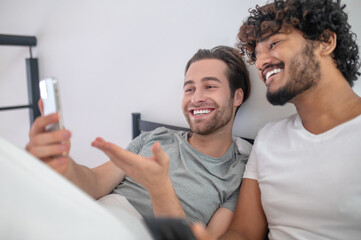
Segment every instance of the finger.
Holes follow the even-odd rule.
[[[156,160],[162,165],[165,165],[169,163],[169,155],[166,153],[164,151],[161,146],[159,142],[156,142],[152,147],[152,151]]]
[[[49,145],[62,144],[68,145],[69,147],[68,149],[70,149],[70,143],[71,132],[67,130],[60,130],[58,131],[40,134],[35,136],[31,137],[30,141],[26,146],[26,150],[31,153],[33,152],[32,148],[43,147],[45,147]]]
[[[94,147],[95,147],[104,152],[107,150],[105,145],[106,141],[102,138],[98,137],[90,144]]]
[[[134,169],[138,169],[140,171],[147,167],[147,163],[146,158],[140,155],[133,153],[122,148],[110,142],[106,142],[106,141],[100,138],[98,138],[93,142],[94,146],[98,148],[103,151],[103,152],[109,156],[112,156],[111,159],[115,164],[123,169],[126,173],[130,171],[134,171]]]
[[[92,144],[92,146],[97,148],[103,152],[105,154],[111,159],[115,159],[116,157],[112,152],[107,150],[104,145],[104,144],[100,142],[94,141]]]
[[[105,142],[104,145],[106,151],[111,153],[116,156],[116,158],[127,164],[131,166],[137,166],[142,165],[143,162],[144,164],[144,157],[143,157],[132,152],[126,150],[114,144],[109,142]]]
[[[37,135],[31,138],[31,145],[35,146],[39,146],[52,144],[59,143],[69,142],[71,137],[71,132],[67,130],[57,130],[59,131],[50,132]]]
[[[37,134],[45,132],[45,127],[50,124],[55,123],[56,123],[59,121],[59,117],[58,113],[53,113],[55,114],[50,114],[46,116],[41,116],[35,119],[35,120],[31,129],[29,133],[29,137],[31,137],[37,135]]]
[[[112,143],[108,143],[103,139],[99,137],[92,142],[92,146],[95,147],[104,152],[115,164],[126,172],[127,170],[130,166],[128,163],[129,162],[122,161],[116,153],[121,148],[113,144],[111,145],[114,145],[112,149],[107,146]]]
[[[42,146],[32,147],[29,151],[31,154],[39,158],[45,158],[57,156],[62,155],[68,155],[68,153],[70,149],[70,145],[69,143],[65,143],[63,144],[58,144]]]
[[[99,137],[98,137],[92,142],[92,146],[97,147],[101,147],[105,142],[105,140],[103,138]]]
[[[107,142],[103,139],[99,137],[92,142],[92,146],[93,146],[101,150],[107,154],[109,154],[117,158],[120,158],[121,160],[126,159],[127,156],[130,156],[132,158],[139,156],[135,154],[125,150],[118,146],[110,142]],[[126,162],[131,163],[131,161],[124,160],[126,161],[123,162]]]
[[[38,104],[39,109],[42,115],[43,115],[43,104],[42,99],[39,99]]]

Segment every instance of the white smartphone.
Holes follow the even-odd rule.
[[[59,115],[59,122],[55,124],[51,124],[47,126],[46,125],[46,130],[49,131],[53,131],[61,129],[63,129],[63,119],[61,111],[60,96],[59,86],[58,81],[54,78],[47,78],[45,79],[44,79],[39,82],[40,94],[42,100],[43,106],[43,116],[48,115],[54,113],[58,113]]]

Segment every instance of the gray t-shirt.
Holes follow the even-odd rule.
[[[162,127],[150,132],[144,133],[132,141],[127,148],[130,151],[148,157],[153,155],[151,150],[154,143],[158,141],[164,150],[170,157],[170,177],[178,197],[188,218],[192,222],[200,221],[206,225],[219,207],[223,207],[234,211],[237,202],[240,185],[247,160],[249,155],[245,154],[240,154],[233,142],[228,150],[222,157],[218,158],[211,157],[204,154],[191,147],[187,140],[188,132],[176,131]],[[146,190],[127,175],[123,182],[117,186],[114,192],[126,197],[131,204],[144,216],[154,216],[150,199]]]

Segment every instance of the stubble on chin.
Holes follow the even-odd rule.
[[[233,118],[233,114],[232,101],[230,101],[230,105],[226,107],[222,108],[224,110],[220,110],[219,106],[215,107],[215,116],[206,120],[204,119],[197,123],[191,121],[189,115],[185,116],[188,123],[192,132],[199,135],[203,135],[202,136],[211,134],[215,132],[219,129],[227,125]]]
[[[272,93],[268,91],[266,96],[269,102],[273,105],[278,105],[282,106],[291,100],[298,95],[304,92],[309,89],[313,86],[317,84],[321,76],[320,69],[320,62],[316,58],[313,52],[314,47],[313,47],[312,43],[307,43],[301,54],[293,57],[290,62],[288,71],[290,76],[285,85],[277,91]]]

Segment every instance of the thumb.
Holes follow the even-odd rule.
[[[42,99],[39,99],[38,103],[38,107],[42,115],[43,115],[43,104]]]
[[[155,158],[159,164],[164,165],[169,163],[169,157],[167,153],[165,153],[161,146],[159,142],[155,142],[152,148],[152,152],[153,152]]]

